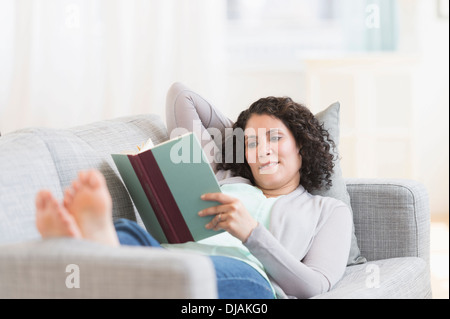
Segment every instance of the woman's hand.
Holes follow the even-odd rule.
[[[222,193],[208,193],[201,196],[201,200],[216,201],[222,204],[207,208],[199,212],[199,216],[204,216],[217,215],[205,227],[209,229],[219,230],[223,229],[230,233],[230,234],[244,242],[247,240],[251,233],[258,223],[248,212],[240,200]]]

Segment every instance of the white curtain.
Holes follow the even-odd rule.
[[[173,81],[182,81],[215,99],[221,98],[223,58],[223,35],[226,13],[224,0],[0,0],[0,132],[4,133],[29,126],[66,127],[119,116],[143,113],[156,113],[164,119],[164,106],[166,91]]]

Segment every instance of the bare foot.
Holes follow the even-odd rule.
[[[65,190],[64,205],[73,216],[77,223],[81,231],[82,237],[86,239],[113,246],[119,246],[119,241],[112,220],[112,200],[106,184],[105,177],[98,171],[94,170],[79,172],[78,179],[73,182],[71,187]]]
[[[81,238],[81,232],[73,216],[61,205],[58,202],[49,191],[43,190],[36,195],[36,225],[38,230],[43,238],[62,237],[66,237]]]

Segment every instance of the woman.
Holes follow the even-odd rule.
[[[43,237],[68,236],[92,240],[113,246],[124,245],[162,246],[167,249],[180,249],[209,255],[216,270],[219,298],[264,298],[283,297],[308,298],[327,291],[343,276],[350,248],[351,228],[351,212],[345,204],[335,199],[311,195],[308,191],[324,186],[330,186],[333,163],[329,144],[334,145],[327,133],[307,108],[288,99],[271,97],[258,100],[240,114],[234,124],[204,99],[178,82],[170,88],[167,97],[167,125],[169,132],[181,127],[194,132],[196,123],[201,123],[200,138],[204,147],[213,140],[222,151],[221,162],[214,161],[219,153],[207,154],[221,186],[222,193],[203,194],[202,200],[216,201],[221,204],[199,212],[200,216],[214,215],[214,219],[204,227],[225,232],[201,241],[175,245],[169,244],[160,245],[150,234],[133,222],[121,219],[113,224],[111,199],[103,176],[97,171],[81,172],[78,178],[65,193],[63,206],[59,204],[47,190],[39,192],[36,199],[37,211],[37,227]],[[231,126],[236,131],[244,132],[241,139],[237,133],[231,141],[233,146],[231,159],[226,132]],[[223,137],[222,141],[211,133],[218,131]],[[244,153],[243,160],[239,160],[240,151]]]

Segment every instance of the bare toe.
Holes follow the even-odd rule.
[[[79,182],[86,185],[87,184],[89,184],[89,180],[88,175],[89,177],[89,172],[92,172],[90,171],[81,171],[80,173],[79,171],[78,180]]]
[[[37,211],[41,212],[45,207],[46,201],[48,197],[49,199],[50,192],[46,190],[42,190],[38,192],[36,196],[36,205]]]
[[[79,187],[74,187],[69,194],[67,201],[65,201],[67,208],[74,217],[79,227],[84,238],[107,244],[114,245],[118,244],[117,236],[112,221],[112,200],[106,184],[106,180],[100,172],[95,170],[83,171],[78,174],[78,179]]]
[[[74,191],[78,191],[80,189],[81,185],[80,181],[79,180],[75,180],[73,181],[71,186]]]
[[[39,192],[36,197],[36,227],[43,238],[56,237],[72,237],[81,238],[81,234],[74,219],[63,206],[60,205],[50,192],[45,190]]]
[[[63,202],[65,208],[68,208],[71,204],[73,201],[73,196],[74,192],[72,188],[67,188],[64,193],[64,197]]]
[[[106,187],[106,181],[103,175],[99,171],[95,170],[84,171],[83,173],[80,177],[80,179],[84,184],[89,186],[93,188],[104,187]]]

